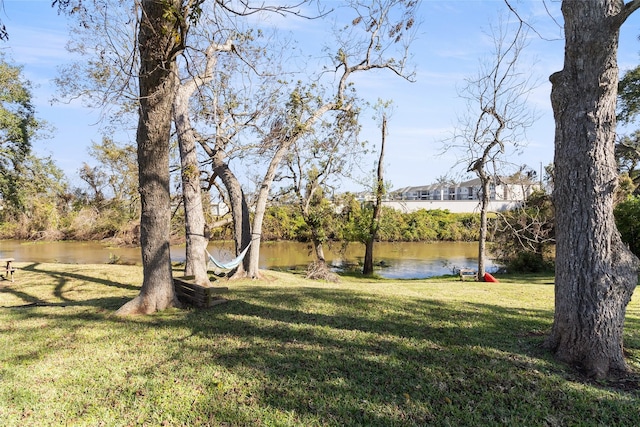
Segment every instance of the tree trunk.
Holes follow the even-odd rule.
[[[249,252],[249,264],[246,273],[248,277],[256,279],[260,278],[259,265],[259,259],[261,239],[263,221],[266,208],[266,205],[272,180],[267,183],[263,181],[256,205],[254,218],[252,224],[253,224],[251,238],[252,236],[252,246]]]
[[[246,198],[239,181],[224,161],[223,154],[221,151],[217,151],[212,158],[213,169],[216,174],[222,181],[229,195],[229,200],[234,226],[234,235],[236,250],[236,256],[240,254],[247,246],[251,241],[251,225],[248,205],[246,201]],[[249,268],[252,253],[251,249],[231,277],[235,278],[244,277]]]
[[[322,263],[320,264],[326,265],[326,259],[325,257],[323,245],[321,240],[316,238],[313,239],[314,249],[315,253],[317,262]]]
[[[144,0],[142,6],[141,19],[138,38],[141,62],[139,80],[140,93],[139,118],[137,134],[139,173],[139,188],[141,199],[140,237],[144,278],[139,295],[116,311],[116,315],[147,314],[179,304],[174,291],[171,268],[170,253],[170,191],[169,168],[169,145],[172,103],[175,92],[175,37],[173,25],[165,17],[168,2],[164,1]],[[169,5],[180,11],[180,1],[172,0]]]
[[[206,251],[208,240],[205,235],[205,222],[200,183],[200,172],[198,158],[196,149],[197,141],[189,119],[189,99],[198,87],[194,81],[189,81],[178,88],[173,105],[173,113],[178,139],[181,163],[181,175],[183,199],[185,214],[186,251],[185,276],[194,276],[195,283],[206,286],[211,285],[207,272],[208,261]]]
[[[196,283],[202,285],[210,285],[207,270],[208,259],[205,252],[208,244],[208,239],[205,235],[205,221],[200,184],[200,171],[196,148],[197,144],[197,137],[191,125],[189,114],[189,100],[199,87],[211,81],[216,64],[218,52],[229,52],[232,48],[232,43],[230,38],[222,45],[211,43],[205,53],[206,63],[205,70],[199,75],[194,76],[183,84],[178,87],[173,106],[174,120],[178,136],[182,169],[181,173],[184,205],[185,209],[186,255],[185,275],[194,277]],[[176,75],[177,85],[180,81]]]
[[[386,125],[387,121],[385,113],[383,114],[382,121],[382,126],[381,149],[377,169],[376,192],[376,199],[373,208],[372,218],[369,233],[365,245],[365,255],[363,269],[363,275],[368,276],[372,275],[374,271],[373,264],[373,257],[374,245],[379,228],[381,213],[382,200],[384,193],[384,187],[383,164],[386,136]]]
[[[477,171],[480,178],[482,187],[481,191],[480,214],[480,224],[478,248],[478,256],[477,279],[479,281],[484,281],[485,269],[485,260],[487,231],[488,228],[487,223],[487,213],[489,205],[490,195],[490,179],[483,170]]]
[[[275,176],[278,167],[284,156],[290,148],[303,133],[299,133],[291,137],[282,141],[271,160],[268,167],[259,190],[255,207],[255,211],[251,235],[252,246],[249,252],[250,257],[247,272],[247,276],[253,278],[260,278],[259,267],[259,255],[263,221],[264,217],[271,185]],[[320,113],[316,111],[316,116],[321,117]],[[311,125],[307,124],[307,128]]]
[[[617,54],[620,26],[629,14],[639,6],[635,1],[625,6],[620,0],[563,1],[562,10],[565,20],[565,58],[563,70],[551,75],[552,89],[551,99],[556,123],[554,198],[556,217],[556,275],[554,324],[545,344],[560,359],[583,370],[590,376],[601,378],[617,371],[627,371],[623,350],[623,328],[626,308],[638,281],[638,260],[621,241],[613,216],[613,199],[617,181],[616,165],[614,153],[616,96],[618,79]]]
[[[366,276],[372,275],[374,271],[373,260],[374,240],[369,235],[365,243],[365,254],[362,274]]]

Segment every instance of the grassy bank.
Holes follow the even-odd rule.
[[[591,383],[580,380],[569,368],[555,362],[540,346],[552,322],[553,288],[551,276],[505,278],[498,284],[459,282],[453,278],[407,281],[344,279],[338,284],[315,283],[287,273],[267,272],[267,280],[227,282],[229,303],[204,310],[171,310],[151,316],[124,320],[112,316],[113,311],[137,293],[142,273],[139,266],[20,264],[15,283],[0,281],[0,419],[5,426],[88,425],[290,426],[533,425],[640,425],[640,392],[637,381]],[[640,372],[640,298],[636,295],[628,310],[625,343],[632,366]]]

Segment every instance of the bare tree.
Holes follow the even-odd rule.
[[[526,44],[526,29],[523,23],[519,23],[511,35],[508,25],[500,21],[498,27],[493,29],[492,37],[494,42],[492,56],[481,64],[477,77],[466,79],[466,85],[460,95],[467,100],[467,112],[460,120],[460,127],[456,129],[452,139],[446,144],[447,148],[462,149],[464,153],[458,163],[466,165],[466,171],[476,174],[480,181],[480,224],[478,258],[478,279],[483,280],[485,272],[485,260],[487,233],[487,215],[491,194],[491,186],[498,184],[498,173],[503,171],[507,156],[507,149],[512,150],[522,146],[525,141],[526,129],[532,125],[536,115],[528,105],[528,97],[535,85],[529,73],[522,69],[519,63]]]
[[[555,243],[554,213],[550,195],[542,191],[537,191],[528,197],[525,203],[517,208],[506,212],[497,213],[493,244],[490,249],[493,254],[499,262],[506,265],[509,270],[512,266],[521,271],[530,272],[542,271],[552,265],[548,260],[552,252],[552,248]]]
[[[251,233],[250,202],[235,170],[235,165],[246,166],[251,160],[251,155],[256,155],[262,162],[269,152],[258,144],[252,133],[260,134],[260,123],[269,120],[279,103],[277,100],[288,75],[282,69],[281,60],[286,57],[284,51],[280,50],[275,40],[257,35],[252,31],[239,31],[236,26],[236,39],[233,45],[233,54],[219,58],[212,82],[201,89],[198,95],[199,116],[204,125],[200,135],[200,142],[208,158],[207,163],[211,165],[212,173],[208,179],[210,187],[217,187],[217,180],[221,181],[224,188],[221,193],[230,207],[233,220],[236,255],[240,254],[251,242]],[[250,261],[248,253],[231,277],[244,277]]]
[[[253,48],[250,43],[253,39],[251,31],[241,32],[235,19],[239,16],[259,12],[274,12],[284,14],[299,14],[293,6],[263,6],[255,9],[247,5],[231,8],[221,3],[214,3],[210,8],[201,10],[207,13],[199,16],[200,24],[207,29],[191,34],[190,43],[186,50],[184,71],[188,76],[186,81],[179,87],[174,104],[174,118],[180,149],[183,196],[185,211],[186,245],[186,257],[185,274],[194,276],[197,283],[208,284],[205,250],[208,242],[205,233],[205,222],[200,195],[200,169],[196,150],[198,141],[202,144],[212,163],[215,175],[221,179],[230,196],[233,217],[238,217],[238,212],[245,214],[236,224],[236,252],[240,253],[246,246],[241,243],[247,241],[244,223],[248,221],[248,209],[236,177],[228,167],[227,157],[230,139],[219,137],[230,131],[236,135],[247,127],[253,126],[251,120],[246,121],[247,117],[254,119],[260,114],[244,112],[237,113],[244,106],[237,103],[236,93],[231,90],[231,99],[225,97],[226,105],[219,105],[219,94],[230,89],[234,82],[241,80],[227,73],[239,71],[232,67],[217,69],[220,53],[225,52],[227,56],[234,56],[227,63],[237,62],[246,65],[250,73],[256,73],[261,54],[265,54],[266,48]],[[215,136],[212,138],[198,134],[192,126],[190,115],[215,116]],[[204,96],[208,92],[204,85],[221,84],[220,90],[212,89],[213,97]],[[200,109],[194,109],[188,102],[194,96],[200,104]],[[270,110],[263,104],[255,109],[265,114]],[[196,72],[198,59],[205,64],[202,71]],[[215,38],[227,39],[223,44],[214,42]],[[201,45],[208,45],[202,53]],[[251,51],[252,57],[243,56]],[[236,271],[242,272],[243,264]],[[214,78],[215,73],[219,73],[219,78]],[[264,55],[274,59],[275,55]],[[237,41],[234,46],[232,39]],[[238,121],[237,116],[243,117]],[[209,144],[211,138],[214,142]]]

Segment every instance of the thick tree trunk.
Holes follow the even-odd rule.
[[[617,0],[563,1],[562,9],[565,20],[565,58],[563,70],[550,76],[553,87],[551,97],[556,124],[554,198],[556,217],[556,267],[555,312],[552,330],[545,344],[558,358],[583,370],[590,376],[601,378],[617,371],[627,371],[623,350],[623,328],[626,308],[638,281],[638,260],[621,241],[613,216],[613,199],[617,181],[616,165],[614,153],[616,96],[618,79],[617,54],[620,24],[625,20],[620,14],[624,2]]]
[[[165,1],[143,0],[142,5],[141,19],[138,38],[141,64],[139,80],[140,92],[139,120],[137,134],[139,173],[139,189],[141,197],[141,210],[140,237],[144,278],[139,295],[120,308],[116,315],[146,314],[165,309],[179,304],[174,291],[171,268],[169,239],[170,233],[170,191],[169,168],[169,144],[171,121],[171,108],[175,90],[175,38],[173,25],[165,19],[167,5]],[[180,1],[172,0],[170,6],[180,10]]]
[[[200,171],[196,148],[197,144],[196,137],[190,123],[189,114],[189,99],[198,87],[193,80],[179,87],[173,105],[173,112],[179,145],[181,164],[181,175],[183,199],[185,214],[186,253],[185,276],[194,276],[195,283],[205,286],[211,285],[207,272],[207,260],[206,251],[208,240],[205,235],[205,222],[200,183]]]

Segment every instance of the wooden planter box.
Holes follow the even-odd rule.
[[[174,278],[174,288],[179,300],[184,303],[186,303],[196,307],[205,308],[210,307],[227,302],[227,300],[217,295],[223,292],[228,291],[228,287],[207,287],[196,284],[187,278]]]

